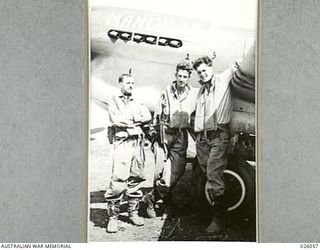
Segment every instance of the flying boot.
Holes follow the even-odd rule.
[[[145,203],[146,207],[146,213],[149,218],[155,218],[156,216],[155,206],[156,200],[156,191],[154,188],[152,191],[144,195],[142,199],[142,202]]]
[[[215,196],[214,199],[214,204],[212,208],[212,220],[210,224],[205,231],[208,233],[218,233],[225,229],[226,223],[226,218],[227,208],[224,202],[223,196]]]
[[[138,213],[139,211],[139,203],[141,199],[140,197],[130,197],[129,195],[128,200],[128,209],[129,219],[131,223],[137,226],[141,226],[144,225],[144,221],[143,218],[139,217]]]
[[[108,214],[107,225],[107,229],[106,229],[108,233],[116,233],[118,230],[118,217],[120,209],[120,203],[121,197],[119,198],[107,201],[107,203],[108,209],[107,207]]]

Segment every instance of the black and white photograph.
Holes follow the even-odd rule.
[[[107,0],[90,0],[89,5],[90,74],[89,137],[89,202],[88,241],[93,242],[118,241],[238,241],[253,242],[257,241],[256,154],[256,49],[258,0],[252,0]]]

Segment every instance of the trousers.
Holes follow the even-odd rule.
[[[221,196],[224,194],[225,188],[223,177],[223,173],[226,168],[227,164],[228,156],[228,150],[230,142],[229,135],[228,131],[223,131],[219,129],[215,131],[210,131],[205,137],[203,133],[198,133],[196,141],[196,149],[198,161],[201,168],[207,178],[206,189],[209,190],[210,188],[214,196]]]
[[[144,172],[145,162],[144,141],[139,135],[135,137],[122,139],[116,139],[114,142],[113,154],[112,173],[111,180],[107,189],[105,196],[107,200],[110,199],[110,200],[119,198],[124,192],[130,197],[141,197],[143,193],[139,190],[142,182],[146,180]]]
[[[155,152],[155,160],[156,164],[155,173],[155,187],[161,197],[167,196],[172,188],[176,185],[179,180],[183,175],[185,171],[186,165],[186,153],[188,145],[188,134],[186,129],[177,130],[173,133],[165,133],[166,145],[166,151],[164,148],[157,145]]]

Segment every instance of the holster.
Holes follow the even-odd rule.
[[[111,126],[110,125],[107,129],[109,143],[112,144],[113,144],[113,140],[115,135],[115,127]]]

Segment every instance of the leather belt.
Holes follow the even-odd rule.
[[[212,139],[217,138],[219,137],[221,132],[229,132],[229,123],[227,124],[223,124],[217,125],[217,129],[215,130],[203,131],[196,133],[197,138],[199,136],[205,139]]]
[[[177,134],[184,130],[186,130],[186,128],[175,128],[167,127],[165,131],[166,134]]]

